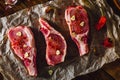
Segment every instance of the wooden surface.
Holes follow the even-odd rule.
[[[11,7],[13,8],[5,10],[6,6],[4,3],[6,3],[4,1],[6,0],[0,0],[0,17],[6,16],[16,12],[17,11],[21,10],[25,8],[28,8],[32,6],[40,3],[44,3],[48,1],[51,1],[49,0],[18,0],[17,4],[14,6]]]
[[[72,80],[120,80],[120,60],[116,60],[116,61],[106,65],[101,69],[95,72],[82,76],[77,77],[74,79]],[[4,0],[0,0],[0,17],[6,16],[11,14],[17,11],[22,10],[22,9],[27,8],[39,3],[44,3],[45,2],[50,0],[19,0],[18,3],[14,6],[11,7],[13,8],[6,10],[5,11],[6,5],[4,4]],[[112,1],[111,3],[112,0],[108,0],[108,4],[109,2],[110,6],[114,6],[113,8],[115,13],[120,15],[119,12],[120,14],[120,10],[117,10],[116,8],[112,3],[111,5]],[[2,76],[1,73],[0,76]]]
[[[89,73],[89,74],[77,77],[74,79],[72,80],[120,80],[120,59],[118,60],[117,60],[111,63],[104,65],[103,68],[91,73]]]

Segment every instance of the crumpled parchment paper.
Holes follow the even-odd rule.
[[[94,71],[100,68],[105,64],[113,61],[119,58],[120,50],[120,17],[113,13],[113,11],[109,6],[106,1],[107,0],[54,0],[43,4],[39,4],[32,7],[31,8],[22,10],[15,13],[9,16],[1,18],[0,21],[0,72],[4,80],[71,80],[71,79],[76,77],[77,76],[86,74]],[[19,25],[24,25],[30,27],[34,34],[35,39],[36,43],[37,53],[37,65],[38,75],[37,77],[33,77],[29,76],[25,67],[23,63],[14,53],[10,46],[10,43],[7,37],[6,33],[9,28],[12,27],[18,26]],[[73,6],[74,5],[81,5],[87,10],[89,18],[90,29],[89,36],[89,50],[90,48],[89,54],[86,55],[81,57],[79,55],[77,47],[70,37],[68,27],[65,21],[64,17],[64,13],[65,9],[69,6]],[[50,24],[52,26],[62,34],[65,38],[68,46],[67,53],[65,60],[65,62],[59,64],[53,67],[52,66],[48,66],[45,59],[45,50],[46,46],[45,42],[44,37],[41,32],[37,29],[39,26],[38,20],[40,16],[46,19]],[[101,15],[100,9],[102,9],[103,13],[107,18],[107,21],[105,27],[99,31],[95,30],[95,25]],[[106,36],[111,38],[113,41],[114,45],[115,46],[111,48],[107,48],[103,47],[102,43],[104,39]]]

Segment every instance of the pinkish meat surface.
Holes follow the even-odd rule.
[[[5,4],[9,5],[13,5],[17,3],[18,0],[5,0]]]
[[[59,63],[63,62],[66,54],[66,49],[67,47],[66,42],[63,36],[57,31],[48,24],[44,19],[40,18],[39,20],[40,24],[41,25],[40,30],[43,34],[45,38],[47,47],[46,48],[46,56],[47,64],[50,65],[54,66],[55,65]]]
[[[36,52],[35,43],[32,31],[31,30],[31,29],[25,26],[19,26],[11,28],[10,28],[7,33],[8,37],[9,41],[10,39],[12,49],[13,49],[15,53],[24,63],[24,64],[28,71],[29,75],[33,76],[37,76],[36,63]]]
[[[88,53],[89,49],[88,48],[88,43],[87,42],[88,38],[86,37],[88,37],[89,27],[89,22],[87,13],[85,9],[81,6],[77,6],[75,7],[68,7],[65,11],[65,19],[69,27],[69,29],[71,37],[78,47],[80,55],[81,56]]]

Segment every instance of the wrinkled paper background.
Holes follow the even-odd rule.
[[[113,61],[119,58],[120,50],[120,17],[114,14],[112,10],[107,3],[106,0],[53,0],[55,1],[51,1],[44,4],[39,4],[32,7],[31,8],[22,10],[15,13],[9,16],[1,18],[0,21],[0,72],[3,76],[5,80],[70,80],[75,77],[81,75],[92,72],[100,68],[105,64]],[[33,77],[29,76],[25,67],[21,60],[16,56],[10,46],[10,43],[7,37],[6,33],[9,28],[12,27],[18,26],[19,25],[24,25],[30,27],[34,34],[35,39],[36,43],[37,53],[37,65],[38,75],[37,77]],[[67,7],[72,5],[81,5],[87,10],[89,18],[90,29],[89,36],[89,45],[90,49],[89,54],[85,55],[86,56],[79,57],[79,55],[77,47],[70,37],[68,27],[65,21],[64,16],[64,12]],[[62,34],[65,38],[67,42],[68,47],[65,62],[64,62],[53,67],[52,66],[48,66],[45,59],[45,50],[46,46],[45,42],[44,37],[40,31],[36,28],[40,27],[38,21],[39,17],[42,17],[46,19],[50,24],[52,26]],[[102,9],[103,13],[107,18],[107,22],[104,28],[99,31],[96,31],[95,26],[96,23],[101,15],[100,8]],[[108,49],[103,47],[102,44],[103,41],[106,36],[110,37],[113,41],[114,45],[114,47]],[[46,14],[46,9],[47,9],[50,8],[52,9],[47,13]],[[52,75],[49,74],[49,70],[53,71]]]

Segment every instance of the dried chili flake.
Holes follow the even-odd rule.
[[[109,48],[113,47],[113,43],[111,39],[109,38],[105,38],[103,44],[103,46]]]
[[[103,26],[104,28],[104,26],[106,22],[106,17],[105,16],[101,16],[98,22],[95,27],[96,27],[97,30],[100,30]]]

